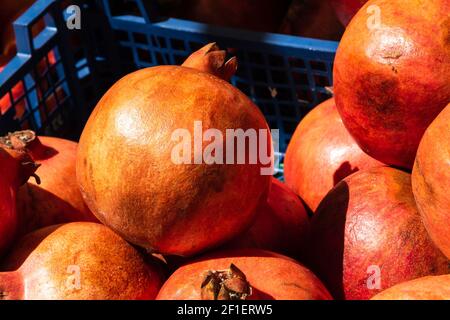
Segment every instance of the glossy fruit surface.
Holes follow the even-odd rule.
[[[45,228],[34,232],[24,237],[11,252],[5,263],[5,269],[9,270],[21,266],[15,271],[0,273],[0,292],[3,299],[46,300],[91,300],[154,299],[163,281],[163,277],[158,263],[152,260],[146,261],[138,251],[105,226],[95,223],[79,222]]]
[[[329,99],[313,109],[299,124],[293,136],[286,152],[284,173],[287,185],[302,198],[312,211],[316,210],[320,202],[331,189],[343,179],[354,172],[382,165],[379,161],[372,158],[363,152],[346,129],[336,108],[334,99]]]
[[[418,146],[425,130],[450,101],[450,44],[449,40],[450,28],[450,0],[427,1],[371,0],[365,6],[354,18],[347,28],[337,51],[334,67],[334,91],[338,110],[342,117],[344,124],[360,146],[367,154],[384,163],[409,170],[412,169]],[[370,7],[378,9],[370,13],[363,9]]]
[[[276,254],[261,250],[249,249],[250,250],[229,251],[217,253],[212,256],[202,258],[198,261],[189,263],[179,268],[167,281],[163,286],[157,297],[158,300],[231,300],[233,296],[238,300],[327,300],[332,298],[317,277],[310,271],[292,259]],[[219,291],[210,290],[215,287]],[[239,294],[233,295],[233,291]]]
[[[431,237],[436,244],[450,260],[450,198],[449,194],[450,186],[450,106],[449,104],[434,121],[427,130],[420,144],[412,176],[412,180],[413,190],[417,205],[422,216],[423,221]]]
[[[411,188],[409,174],[392,168],[380,167],[356,173],[341,181],[322,201],[313,218],[311,226],[311,235],[309,243],[311,268],[323,281],[335,298],[352,300],[369,299],[379,292],[399,283],[426,276],[446,274],[450,272],[448,261],[431,241],[417,210]]]

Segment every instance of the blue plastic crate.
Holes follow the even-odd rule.
[[[0,134],[23,128],[30,128],[42,134],[76,138],[93,107],[104,92],[116,79],[133,70],[163,64],[179,64],[192,52],[209,42],[215,41],[223,48],[227,48],[239,59],[239,70],[231,82],[246,94],[261,108],[271,127],[280,130],[280,151],[284,152],[297,124],[308,111],[322,101],[330,97],[327,87],[332,86],[332,65],[337,47],[336,42],[225,28],[172,18],[163,19],[157,15],[157,9],[152,0],[126,0],[134,3],[135,10],[125,12],[117,9],[118,0],[72,1],[82,8],[81,18],[82,30],[68,30],[65,22],[66,12],[59,0],[39,0],[14,23],[17,40],[18,53],[0,74],[0,97],[5,96],[11,106],[0,113]],[[43,19],[46,26],[37,36],[32,37],[32,26]],[[22,96],[12,99],[12,90],[21,85],[25,90]]]

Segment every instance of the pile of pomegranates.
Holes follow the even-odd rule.
[[[394,300],[450,299],[450,29],[450,0],[422,1],[379,0],[359,1],[286,1],[282,3],[268,2],[184,1],[182,15],[213,23],[255,29],[278,27],[290,3],[291,9],[283,24],[285,33],[310,32],[295,20],[308,12],[315,38],[320,30],[328,37],[341,33],[338,18],[347,26],[334,65],[334,97],[318,105],[300,121],[285,153],[284,182],[272,176],[275,151],[269,126],[260,109],[247,96],[229,83],[239,68],[238,60],[212,42],[190,55],[181,66],[154,66],[125,75],[104,94],[91,114],[78,143],[58,138],[39,136],[31,130],[12,132],[0,138],[0,300],[9,299],[303,300]],[[7,107],[7,101],[0,100],[1,112]]]

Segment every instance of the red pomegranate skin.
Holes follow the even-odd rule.
[[[334,67],[334,89],[337,108],[342,117],[344,124],[360,146],[365,152],[383,163],[408,170],[412,169],[418,146],[425,130],[450,101],[450,15],[450,0],[427,1],[371,0],[357,14],[347,28],[337,51]],[[376,18],[377,14],[364,10],[370,6],[378,6],[380,15]]]
[[[16,206],[16,201],[17,189],[28,180],[30,176],[36,170],[36,166],[28,154],[0,146],[0,257],[6,252],[17,234],[18,224],[18,218]]]
[[[212,1],[207,0],[182,0],[178,9],[177,16],[181,18],[219,26],[246,29],[255,31],[274,32],[278,29],[287,10],[290,2],[289,0],[219,0]]]
[[[41,182],[39,186],[35,181],[31,180],[19,189],[17,197],[17,207],[20,220],[20,229],[19,233],[23,235],[35,230],[48,226],[57,224],[82,221],[91,222],[99,222],[88,208],[83,199],[76,180],[76,163],[77,143],[67,140],[50,137],[38,137],[27,146],[28,152],[36,163],[40,164],[37,174],[39,175]]]
[[[368,0],[329,0],[335,11],[337,16],[343,25],[346,26],[348,25],[350,21],[353,17],[361,8],[367,1]]]
[[[258,160],[256,164],[208,164],[203,161],[199,164],[173,163],[172,152],[180,142],[173,140],[174,130],[185,129],[194,138],[194,122],[201,121],[204,129],[219,129],[225,138],[227,129],[264,130],[267,134],[267,147],[271,143],[268,125],[259,109],[241,92],[225,81],[210,74],[185,67],[169,66],[159,66],[141,70],[126,76],[115,84],[102,98],[91,115],[81,137],[77,157],[77,179],[84,198],[89,207],[99,220],[117,232],[130,242],[157,253],[169,255],[191,256],[223,244],[241,233],[251,224],[257,206],[269,188],[271,177],[260,174],[263,166]],[[202,146],[202,152],[206,150],[207,142]]]
[[[392,287],[378,294],[371,299],[374,300],[450,300],[450,275],[443,275],[439,276],[430,276],[417,279],[402,283]]]
[[[243,248],[252,248],[266,250],[283,254],[294,258],[298,258],[302,256],[306,243],[309,227],[309,217],[300,198],[288,188],[285,184],[274,178],[272,178],[271,188],[268,197],[258,207],[256,211],[256,217],[253,223],[249,229],[226,246],[228,248],[242,249]]]
[[[144,256],[133,247],[108,228],[100,224],[84,222],[76,222],[44,228],[29,234],[19,241],[4,262],[3,270],[16,270],[0,273],[0,299],[15,300],[150,300],[155,298],[164,280],[164,275],[159,262],[153,258]]]
[[[303,199],[306,204],[312,211],[316,210],[320,202],[331,189],[344,178],[357,171],[383,165],[383,164],[364,153],[346,129],[336,108],[334,99],[329,99],[313,109],[300,123],[293,136],[286,152],[284,174],[287,185]]]
[[[450,103],[434,121],[426,131],[419,147],[412,176],[412,184],[414,194],[419,211],[421,213],[424,224],[433,240],[446,256],[450,259],[450,198],[449,194],[450,186]]]
[[[248,281],[253,289],[252,295],[248,296],[248,300],[330,300],[331,296],[317,277],[309,270],[294,260],[271,252],[254,249],[218,252],[214,254],[186,264],[173,273],[162,287],[156,300],[202,300],[201,293],[201,286],[207,272],[228,269],[232,263],[246,275]]]
[[[322,280],[336,299],[361,300],[369,299],[381,291],[402,282],[430,275],[449,274],[449,262],[435,246],[428,235],[416,207],[410,184],[410,174],[388,167],[379,167],[353,174],[342,181],[324,198],[312,220],[310,243],[310,266]]]

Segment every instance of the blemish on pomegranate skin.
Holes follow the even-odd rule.
[[[383,26],[373,31],[369,44],[366,49],[366,55],[371,59],[378,62],[378,63],[390,65],[394,63],[403,56],[409,55],[413,50],[414,46],[412,41],[407,36],[404,30],[398,27],[393,28],[391,27]]]

